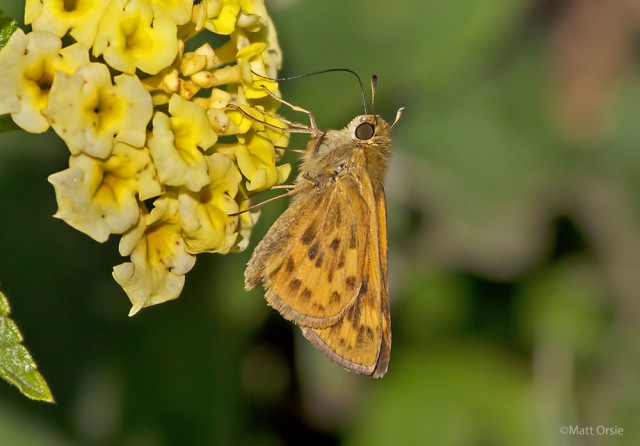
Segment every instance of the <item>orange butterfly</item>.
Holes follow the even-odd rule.
[[[265,299],[287,319],[299,325],[305,337],[332,360],[351,371],[379,378],[386,373],[390,356],[391,338],[387,269],[387,230],[384,179],[391,147],[391,131],[404,109],[399,110],[395,122],[391,126],[378,115],[365,114],[356,117],[342,130],[319,131],[311,113],[278,99],[292,108],[310,114],[311,127],[305,127],[312,136],[304,153],[300,171],[292,190],[287,194],[293,197],[291,205],[278,219],[255,249],[245,272],[245,288],[249,290],[261,284],[266,289]]]

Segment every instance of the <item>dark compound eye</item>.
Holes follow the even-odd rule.
[[[375,128],[371,123],[365,122],[357,126],[355,130],[355,136],[360,140],[367,140],[373,137],[375,133]]]

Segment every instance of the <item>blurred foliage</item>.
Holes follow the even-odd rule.
[[[635,2],[475,0],[385,2],[379,0],[266,0],[279,32],[285,59],[284,76],[343,66],[379,76],[376,110],[391,119],[400,105],[408,109],[395,131],[395,146],[388,180],[390,263],[394,340],[389,373],[379,382],[348,374],[311,348],[292,327],[265,305],[260,292],[244,293],[242,271],[250,254],[201,257],[180,299],[127,319],[128,300],[109,275],[118,260],[115,246],[100,246],[51,217],[56,201],[45,177],[65,167],[66,149],[51,135],[4,134],[0,138],[0,198],[5,216],[0,233],[0,285],[12,298],[13,313],[58,400],[57,406],[35,405],[7,386],[0,387],[0,444],[117,444],[132,445],[215,444],[480,445],[640,445],[640,332],[640,130],[640,82],[637,47],[640,11]],[[340,127],[361,111],[355,83],[344,75],[329,74],[287,82],[282,88],[287,99],[314,112],[322,128]],[[560,434],[561,426],[622,427],[625,435],[580,437]],[[253,247],[286,204],[265,206]],[[0,8],[20,18],[18,2],[0,1]],[[293,120],[305,117],[283,110]]]

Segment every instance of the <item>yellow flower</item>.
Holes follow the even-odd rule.
[[[237,26],[252,32],[256,32],[262,29],[267,23],[267,18],[268,16],[263,1],[257,0],[239,0],[241,11],[237,18]]]
[[[268,74],[270,78],[277,78],[277,70],[282,66],[282,51],[279,45],[275,28],[271,19],[267,16],[267,25],[256,35],[260,35],[260,41],[267,43],[267,49],[262,55],[265,65],[269,69]]]
[[[230,251],[236,244],[238,236],[238,216],[228,216],[239,211],[238,204],[235,200],[242,177],[233,161],[227,155],[216,153],[206,158],[208,166],[210,178],[209,185],[197,193],[184,191],[179,197],[181,223],[188,251],[193,254],[204,252],[216,252],[224,254]]]
[[[277,91],[277,83],[269,79],[269,69],[262,56],[267,48],[267,44],[262,42],[254,43],[238,51],[237,56],[241,79],[245,97],[249,99],[261,98],[267,96],[267,92],[263,89],[265,88],[273,92]]]
[[[161,14],[167,17],[179,26],[186,23],[191,19],[194,0],[148,0],[157,14]]]
[[[235,135],[239,142],[228,144],[217,144],[218,151],[228,154],[236,158],[237,164],[241,172],[246,179],[246,187],[248,191],[254,192],[266,190],[277,184],[281,184],[288,178],[291,168],[289,164],[276,166],[276,160],[277,156],[276,147],[285,147],[288,143],[288,135],[285,131],[284,124],[280,121],[255,108],[243,106],[241,111],[234,109],[223,113],[217,107],[223,107],[229,99],[229,95],[214,91],[207,103],[209,107],[208,112],[209,118],[214,128],[224,135]],[[264,123],[284,129],[279,131],[269,126],[264,125]],[[246,101],[239,95],[236,100],[240,102]]]
[[[202,99],[199,101],[207,111],[207,115],[214,131],[219,135],[230,135],[238,133],[235,124],[229,117],[225,110],[232,100],[231,94],[215,87],[207,99]]]
[[[50,89],[56,72],[72,72],[80,66],[89,62],[87,49],[81,44],[77,44],[64,48],[59,38],[51,33],[40,31],[35,31],[25,35],[23,31],[18,29],[13,34],[0,53],[0,114],[10,113],[15,123],[24,129],[32,133],[40,133],[46,131],[49,127],[49,122],[42,113],[48,102]]]
[[[267,190],[277,184],[283,183],[287,178],[290,172],[291,168],[289,164],[277,166],[275,162],[276,155],[274,146],[268,138],[256,132],[252,131],[244,135],[238,137],[239,143],[236,148],[236,154],[238,166],[243,174],[247,179],[247,190],[252,191],[260,191]]]
[[[99,24],[95,41],[92,52],[94,56],[103,56],[105,61],[112,67],[125,73],[134,74],[137,69],[149,74],[155,74],[171,64],[178,53],[177,27],[175,22],[161,13],[155,13],[151,5],[143,0],[112,0],[104,12]]]
[[[178,202],[174,192],[169,192],[154,202],[154,209],[147,215],[140,219],[140,224],[124,235],[120,245],[120,255],[130,255],[131,261],[114,267],[113,276],[127,294],[132,303],[130,317],[144,307],[161,303],[178,297],[184,285],[185,275],[195,265],[195,257],[187,252],[179,223]]]
[[[48,106],[44,112],[55,131],[66,143],[72,154],[84,153],[99,158],[108,157],[115,142],[123,142],[141,148],[146,141],[146,127],[152,115],[152,103],[150,95],[144,88],[137,77],[124,74],[115,77],[113,86],[108,68],[104,64],[92,63],[81,67],[72,74],[60,72],[56,73],[50,95]]]
[[[258,32],[266,23],[268,17],[263,0],[206,0],[202,2],[206,17],[200,20],[206,20],[204,26],[217,34],[230,35],[240,27],[252,32]]]
[[[215,33],[223,35],[230,35],[235,29],[237,15],[240,11],[240,5],[238,0],[219,0],[217,1],[206,1],[207,15],[209,19],[205,24],[206,27]]]
[[[132,301],[131,316],[142,308],[176,298],[183,288],[186,273],[193,267],[197,252],[226,253],[246,248],[258,211],[238,213],[249,208],[249,195],[284,182],[290,172],[290,165],[278,165],[278,158],[288,141],[285,124],[274,115],[280,104],[268,94],[279,95],[276,79],[282,58],[274,27],[261,0],[154,0],[26,0],[25,22],[32,24],[33,32],[16,31],[0,53],[0,114],[10,113],[16,123],[31,132],[43,132],[51,126],[66,144],[71,154],[68,168],[49,177],[56,194],[58,209],[55,216],[102,243],[112,234],[122,234],[119,249],[121,256],[130,256],[130,261],[114,267],[113,275]],[[189,50],[189,38],[208,30],[229,37],[217,47],[207,44]],[[73,38],[77,43],[64,45]]]
[[[110,156],[104,161],[82,154],[70,157],[69,169],[50,175],[49,180],[55,188],[59,211],[54,216],[61,219],[71,226],[100,242],[106,241],[110,234],[122,234],[138,223],[140,212],[139,202],[162,194],[162,187],[157,181],[155,171],[148,150],[133,147],[123,143],[116,143]]]
[[[98,22],[110,0],[77,0],[73,1],[57,0],[26,0],[25,7],[25,23],[32,25],[33,30],[48,31],[62,38],[68,32],[76,41],[91,47],[94,41]]]
[[[184,186],[190,190],[197,192],[209,182],[209,176],[207,172],[207,164],[203,153],[217,142],[217,137],[208,120],[206,113],[201,107],[174,94],[169,103],[170,117],[161,112],[156,113],[153,120],[153,132],[148,143],[161,183],[171,186]]]

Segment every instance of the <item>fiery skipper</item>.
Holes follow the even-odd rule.
[[[387,273],[387,230],[384,179],[391,147],[391,130],[401,115],[402,108],[391,126],[378,115],[368,114],[357,116],[342,130],[319,130],[311,113],[280,100],[295,109],[309,114],[311,127],[304,126],[312,136],[302,157],[299,175],[288,195],[293,197],[290,206],[277,220],[256,248],[245,271],[245,286],[247,290],[263,284],[267,302],[289,320],[299,325],[305,337],[328,357],[350,371],[379,378],[386,373],[390,356],[391,336]],[[375,93],[375,76],[371,82]]]

